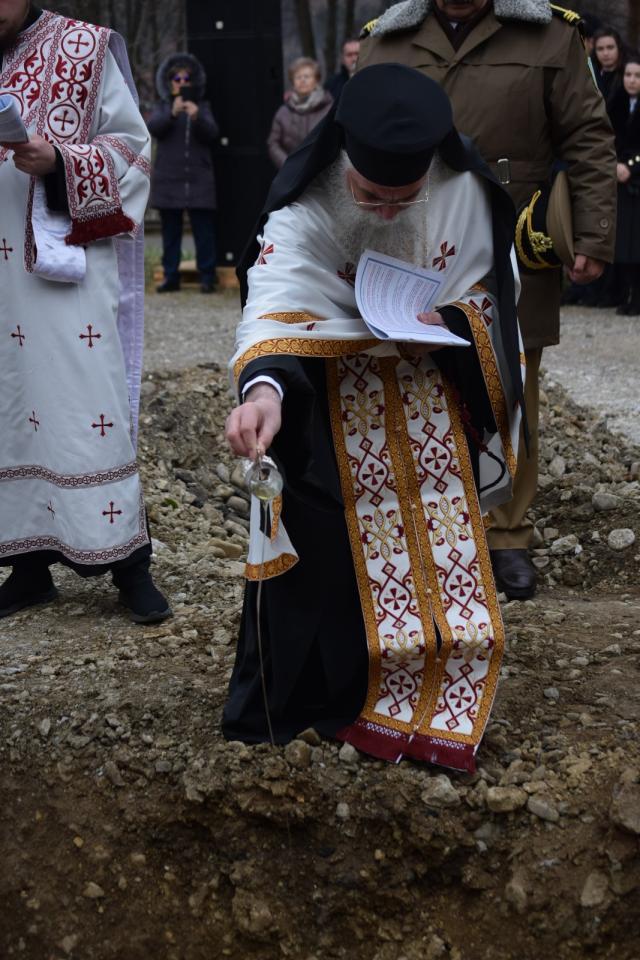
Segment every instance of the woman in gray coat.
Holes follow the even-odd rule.
[[[302,57],[293,61],[289,67],[289,76],[293,89],[288,93],[285,103],[276,111],[267,143],[270,157],[275,166],[279,169],[287,158],[303,141],[309,133],[327,114],[333,102],[332,95],[321,87],[321,74],[319,64],[313,59]]]
[[[188,210],[195,246],[202,293],[213,292],[216,282],[216,261],[214,215],[216,196],[211,146],[219,133],[209,103],[204,100],[206,77],[203,67],[195,57],[187,53],[178,53],[167,58],[157,70],[156,85],[160,99],[148,121],[149,132],[158,140],[152,183],[150,204],[159,210],[162,224],[164,282],[156,289],[161,293],[180,290],[179,268],[182,240],[183,210]]]

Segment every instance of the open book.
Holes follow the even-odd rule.
[[[432,311],[438,299],[438,292],[443,282],[437,271],[431,271],[367,249],[362,255],[357,268],[355,288],[356,301],[362,317],[367,326],[378,339],[415,342],[440,346],[470,346],[469,341],[459,337],[442,327],[424,324],[416,318],[418,314]]]
[[[0,95],[0,143],[24,143],[28,141],[29,137],[20,115],[16,101],[14,97],[7,95]]]

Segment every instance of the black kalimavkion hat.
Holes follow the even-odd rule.
[[[439,85],[416,70],[396,63],[372,65],[358,72],[345,86],[337,108],[335,120],[343,128],[345,149],[355,169],[373,183],[389,187],[401,186],[415,182],[427,172],[436,149],[453,130],[453,116],[450,101]]]
[[[519,265],[523,272],[533,272],[565,265],[572,267],[575,259],[572,210],[568,177],[565,171],[560,171],[556,176],[551,186],[545,186],[535,192],[530,201],[521,208],[518,214],[516,230],[516,249]]]

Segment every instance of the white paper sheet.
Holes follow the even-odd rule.
[[[434,310],[442,283],[437,271],[431,271],[367,249],[362,255],[358,265],[355,288],[356,301],[364,322],[378,339],[388,339],[396,341],[417,342],[441,346],[470,346],[469,341],[459,337],[442,327],[423,324],[416,315]]]
[[[13,96],[5,95],[0,95],[0,143],[23,143],[28,141],[29,137],[26,129],[23,123],[16,101]]]

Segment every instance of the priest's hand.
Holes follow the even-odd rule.
[[[33,135],[27,143],[6,143],[0,144],[14,151],[13,160],[16,168],[27,175],[41,177],[53,172],[56,167],[56,152],[54,147],[42,137],[37,135]]]
[[[244,403],[234,409],[227,419],[225,435],[232,450],[238,456],[255,459],[259,448],[263,452],[268,449],[281,426],[281,402],[278,392],[267,383],[258,383],[250,390]]]
[[[441,327],[448,329],[441,314],[435,310],[428,312],[420,313],[416,316],[419,321],[427,326],[432,325]],[[413,343],[409,345],[409,352],[415,355],[422,355],[425,353],[431,353],[443,348],[435,345],[422,345]]]
[[[572,282],[580,285],[590,283],[598,279],[604,271],[605,266],[604,262],[581,254],[577,254],[574,263],[573,268],[568,271],[569,278]]]

